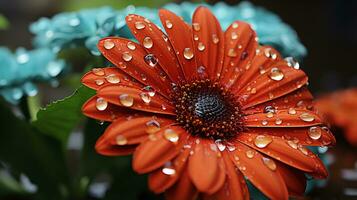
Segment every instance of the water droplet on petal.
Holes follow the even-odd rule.
[[[314,116],[309,113],[302,113],[300,116],[299,115],[300,119],[306,122],[310,122],[314,121],[315,117],[314,119]]]
[[[240,58],[241,60],[245,60],[248,56],[248,52],[247,51],[243,51]]]
[[[276,111],[275,107],[271,106],[266,106],[264,109],[264,113],[273,113],[273,115]]]
[[[103,69],[101,68],[93,68],[92,71],[95,75],[101,76],[105,75],[105,73]]]
[[[105,40],[103,46],[104,44],[104,48],[108,50],[112,49],[115,45],[115,43],[110,40]]]
[[[197,72],[200,74],[204,74],[205,72],[205,67],[204,66],[200,66],[197,68]]]
[[[165,105],[163,104],[162,103],[161,108],[162,110],[166,110],[167,109]]]
[[[275,122],[276,125],[278,125],[282,124],[283,121],[281,120],[283,119],[277,118]]]
[[[279,81],[283,79],[284,77],[284,75],[282,71],[278,68],[274,68],[276,67],[272,68],[269,74],[269,76],[272,80]]]
[[[322,134],[321,128],[316,126],[312,127],[310,127],[308,133],[309,137],[314,140],[317,140],[321,138]]]
[[[179,139],[179,135],[172,129],[166,129],[164,132],[164,137],[171,142],[177,142]]]
[[[261,124],[262,122],[262,125],[266,126],[268,123],[268,121],[266,120],[262,120]]]
[[[194,56],[193,50],[190,48],[185,48],[183,53],[185,58],[189,60],[193,58]]]
[[[160,123],[157,121],[153,119],[153,120],[148,121],[146,124],[146,132],[149,134],[153,134],[158,132],[161,128]]]
[[[143,40],[143,46],[148,49],[152,48],[153,44],[153,42],[151,38],[149,37],[145,37]]]
[[[140,30],[145,28],[145,24],[142,22],[139,21],[135,22],[135,28],[139,30]]]
[[[236,53],[235,49],[232,48],[228,50],[228,56],[231,57],[236,57],[237,55],[237,51]]]
[[[255,153],[255,152],[251,150],[247,150],[246,152],[246,156],[251,159],[252,158],[254,157]]]
[[[151,97],[155,96],[156,92],[151,86],[146,86],[144,87],[143,87],[142,91],[143,91],[147,93],[149,93],[147,94]]]
[[[216,34],[212,34],[212,40],[214,44],[218,44],[219,43],[219,39],[217,35]]]
[[[135,44],[133,42],[129,42],[128,41],[127,46],[130,50],[135,50],[136,48]]]
[[[154,67],[156,66],[158,62],[158,58],[153,54],[147,54],[144,58],[145,61],[149,66]]]
[[[104,80],[102,79],[99,79],[95,80],[96,85],[98,85],[99,86],[104,84]]]
[[[123,106],[127,107],[131,107],[132,106],[134,102],[134,98],[131,96],[127,94],[121,94],[119,97],[120,102]]]
[[[291,140],[288,140],[287,143],[289,146],[295,149],[299,148],[298,147],[297,143]]]
[[[299,62],[295,59],[292,57],[287,57],[284,59],[287,63],[287,65],[296,69],[299,69],[300,67]]]
[[[100,97],[101,98],[97,98],[96,103],[96,108],[100,111],[102,111],[106,109],[108,105],[108,102],[104,99]]]
[[[270,169],[270,170],[275,171],[277,167],[275,163],[272,159],[264,157],[262,159],[264,164]]]
[[[215,139],[215,143],[220,151],[224,151],[226,149],[226,145],[224,144],[223,143],[221,139],[217,139],[216,141]]]
[[[197,31],[201,30],[200,29],[200,24],[198,23],[193,23],[192,25],[194,30]]]
[[[198,50],[200,51],[204,51],[205,47],[205,45],[201,42],[199,42],[198,45]]]
[[[111,74],[107,76],[106,75],[106,79],[109,83],[116,84],[120,82],[119,76],[118,78],[115,74]]]
[[[239,24],[236,22],[235,21],[232,25],[232,28],[236,29],[237,27],[238,29]]]
[[[291,115],[295,115],[296,114],[296,110],[293,108],[289,108],[288,113]]]
[[[118,135],[116,138],[116,141],[117,145],[126,145],[128,142],[126,138],[122,135]]]
[[[169,20],[166,20],[165,24],[166,22],[166,27],[170,29],[174,26],[173,25]]]
[[[255,146],[257,146],[259,148],[265,148],[267,146],[273,141],[271,137],[269,136],[262,135],[258,135],[255,139],[254,142]]]
[[[307,148],[303,147],[304,146],[299,146],[298,148],[300,151],[301,152],[305,155],[308,155],[308,151]]]
[[[140,96],[144,103],[148,104],[149,102],[150,104],[151,98],[147,93],[143,92],[139,94],[141,95]]]
[[[163,173],[170,176],[175,174],[176,172],[176,171],[173,167],[171,163],[172,162],[167,162],[162,169],[162,173]]]
[[[128,61],[132,60],[132,55],[128,52],[124,52],[122,55],[123,60],[128,62]]]
[[[235,40],[236,39],[238,38],[238,34],[236,32],[232,32],[231,35],[231,39]]]

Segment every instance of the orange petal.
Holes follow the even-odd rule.
[[[335,138],[328,128],[324,127],[317,126],[313,126],[311,127],[304,127],[296,128],[298,127],[290,128],[280,128],[282,127],[276,128],[249,128],[249,132],[253,132],[254,133],[264,135],[268,135],[280,137],[285,139],[295,141],[304,146],[327,146],[327,145],[331,146],[335,144],[336,142]]]
[[[240,68],[240,76],[233,86],[231,86],[237,90],[245,86],[250,82],[255,79],[260,75],[271,69],[274,65],[276,63],[281,60],[281,57],[278,51],[277,51],[271,47],[267,46],[261,46],[256,49],[254,56],[251,61],[244,66]]]
[[[255,80],[251,80],[250,84],[247,85],[238,91],[233,88],[233,93],[238,92],[243,108],[244,109],[272,100],[285,95],[294,91],[300,88],[306,84],[308,79],[306,75],[303,71],[295,69],[291,67],[287,66],[286,61],[281,61],[272,68],[267,72],[261,75]]]
[[[306,188],[306,178],[304,173],[303,172],[293,168],[281,163],[282,162],[275,162],[277,166],[277,170],[280,174],[284,180],[285,183],[288,189],[290,195],[295,196],[303,196]]]
[[[175,185],[165,192],[165,196],[167,200],[196,200],[198,195],[198,191],[197,190],[194,186],[190,179],[188,174],[187,169],[184,169],[182,174],[180,177],[180,178]]]
[[[173,120],[155,116],[139,116],[135,117],[131,116],[125,117],[123,116],[122,118],[115,121],[109,125],[105,131],[105,133],[101,136],[101,140],[105,140],[111,145],[125,145],[138,144],[142,142],[147,139],[150,134],[154,134],[159,131],[163,127],[175,123],[175,121]]]
[[[292,110],[277,110],[274,114],[270,113],[257,113],[250,115],[244,116],[244,123],[246,127],[301,127],[314,126],[323,124],[323,122],[319,116],[315,112],[308,110],[298,110],[296,109]]]
[[[244,113],[249,114],[251,114],[259,112],[263,112],[264,110],[267,106],[271,106],[277,110],[287,110],[291,108],[305,109],[309,109],[312,105],[312,101],[313,97],[309,90],[305,87],[288,94],[273,100],[259,104],[255,106],[248,108],[244,111]]]
[[[135,81],[132,81],[130,76],[129,76],[119,69],[115,67],[109,67],[105,68],[95,68],[88,72],[82,77],[81,82],[88,87],[97,90],[101,87],[103,87],[109,85],[119,85],[117,84],[131,86],[143,87],[143,85]]]
[[[214,80],[218,78],[221,72],[222,68],[224,52],[222,49],[224,49],[224,34],[218,21],[208,8],[201,6],[196,9],[193,15],[192,21],[194,38],[198,38],[194,40],[196,49],[197,48],[196,54],[198,66],[203,66],[205,70],[200,71],[206,72],[211,79]]]
[[[255,55],[255,51],[258,46],[256,39],[256,35],[249,24],[239,21],[234,21],[228,28],[225,32],[224,62],[221,74],[221,83],[227,87],[231,87],[237,80],[240,75],[241,71],[245,68]]]
[[[185,167],[187,162],[186,162],[189,155],[189,149],[184,149],[177,157],[172,160],[172,162],[167,162],[168,166],[165,165],[164,167],[155,171],[149,175],[148,180],[149,184],[149,188],[156,193],[161,193],[168,189],[169,188],[174,184],[175,184],[182,174],[182,172]],[[165,170],[170,170],[172,171],[165,172]]]
[[[119,116],[121,116],[128,113],[128,109],[123,108],[110,103],[108,103],[102,98],[96,96],[92,96],[86,103],[83,104],[82,109],[83,114],[91,118],[102,121],[112,121],[116,120]]]
[[[236,150],[229,153],[232,161],[250,182],[262,192],[270,199],[288,199],[288,191],[283,179],[274,167],[274,161],[269,159],[270,165],[265,164],[268,158],[264,157],[258,152],[251,148],[243,144],[236,142]]]
[[[300,145],[295,141],[282,139],[281,137],[257,134],[248,132],[250,133],[242,133],[237,136],[237,140],[267,155],[288,165],[308,173],[317,178],[327,178],[327,171],[321,160],[313,153],[309,150],[301,145]],[[272,141],[269,143],[267,142],[267,145],[262,145],[263,142],[257,142],[257,136],[261,137],[262,136],[266,137],[264,138],[263,143],[267,141]],[[270,138],[272,140],[265,140]]]
[[[170,103],[164,98],[158,94],[153,96],[143,89],[118,85],[118,86],[109,85],[105,87],[100,88],[97,92],[97,96],[101,97],[113,104],[137,110],[145,111],[155,113],[166,114],[171,115],[175,115],[174,108],[171,103]]]
[[[139,82],[145,85],[149,85],[157,91],[166,97],[168,97],[171,90],[171,83],[164,72],[158,67],[150,65],[150,62],[145,61],[145,57],[147,53],[144,48],[140,45],[130,40],[122,38],[114,37],[108,37],[100,40],[98,44],[98,48],[101,52],[107,59],[122,70],[129,75],[133,77]],[[135,49],[130,46],[135,46]]]
[[[192,181],[198,190],[205,193],[212,194],[216,192],[223,186],[225,178],[225,171],[223,167],[224,163],[223,163],[222,159],[218,158],[218,154],[216,144],[212,143],[209,141],[201,139],[199,143],[196,143],[194,148],[193,155],[189,158],[188,169],[189,174]]]
[[[226,180],[224,186],[216,193],[212,195],[206,196],[203,198],[206,200],[214,200],[218,199],[231,200],[249,200],[249,193],[243,174],[238,170],[236,168],[233,164],[229,157],[229,154],[226,152],[222,152],[222,155],[225,162],[227,177],[226,175]]]
[[[132,14],[126,17],[126,21],[128,26],[135,37],[139,41],[144,45],[144,41],[147,41],[151,39],[153,45],[150,45],[145,48],[146,52],[154,55],[158,58],[158,62],[161,67],[166,73],[173,82],[178,82],[184,79],[182,71],[174,51],[165,33],[164,33],[154,24],[144,17]]]
[[[135,171],[139,173],[146,173],[152,171],[161,167],[167,162],[174,158],[179,153],[181,148],[187,137],[187,134],[185,130],[177,126],[167,126],[158,132],[156,136],[151,137],[139,145],[136,150],[133,156],[133,160],[132,164]]]
[[[98,139],[96,143],[95,148],[96,152],[102,155],[109,156],[117,156],[128,155],[132,154],[135,150],[137,146],[138,145],[127,145],[123,146],[113,145],[109,144],[108,141],[100,139]]]
[[[198,70],[196,62],[196,48],[195,48],[192,36],[192,31],[191,27],[187,24],[179,17],[170,11],[162,9],[159,12],[159,16],[168,36],[169,40],[173,47],[181,66],[184,75],[187,80],[193,80],[199,77]]]

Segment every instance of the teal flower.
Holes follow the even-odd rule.
[[[63,48],[84,46],[90,50],[93,55],[100,55],[96,45],[100,38],[111,36],[117,36],[129,38],[133,38],[125,23],[125,15],[135,13],[146,17],[156,24],[160,24],[160,20],[157,15],[157,9],[153,9],[142,7],[129,6],[121,10],[114,10],[109,7],[105,7],[97,9],[89,9],[76,12],[63,13],[56,15],[51,19],[47,18],[42,18],[30,26],[31,32],[35,34],[34,44],[38,47],[48,47],[52,49],[56,52]],[[276,48],[286,56],[292,56],[301,59],[307,54],[305,47],[300,42],[296,33],[290,26],[286,24],[275,14],[260,7],[256,7],[248,2],[243,2],[234,6],[230,6],[224,3],[218,3],[212,6],[206,5],[211,9],[222,25],[223,29],[227,28],[229,24],[235,20],[241,20],[250,23],[257,33],[261,44],[270,45]],[[181,4],[168,4],[163,7],[168,9],[183,17],[185,21],[190,22],[193,12],[200,4],[186,2]]]
[[[31,51],[27,51],[22,48],[17,49],[14,55],[9,49],[1,47],[0,50],[0,60],[2,61],[0,64],[0,95],[4,97],[8,102],[15,104],[21,99],[23,95],[33,96],[37,94],[37,88],[34,83],[40,81],[55,81],[55,77],[61,73],[65,65],[64,61],[56,59],[56,55],[51,50],[47,49],[36,49]]]

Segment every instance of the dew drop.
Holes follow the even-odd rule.
[[[236,29],[237,27],[238,29],[239,24],[235,22],[232,24],[232,28]]]
[[[198,41],[199,39],[198,35],[194,35],[194,37],[193,37],[195,41]]]
[[[296,114],[296,110],[293,108],[289,108],[288,113],[291,115],[295,115]]]
[[[278,118],[275,120],[275,124],[278,125],[282,124],[283,120],[282,122],[282,119]]]
[[[93,68],[92,71],[95,75],[101,76],[105,75],[105,73],[103,69],[101,68]]]
[[[248,56],[248,52],[247,51],[243,51],[240,58],[241,60],[245,60]]]
[[[284,75],[282,71],[278,68],[274,68],[276,67],[272,68],[269,74],[269,76],[272,80],[279,81],[283,79],[284,77]]]
[[[159,122],[153,119],[153,120],[148,121],[146,124],[146,132],[149,134],[153,134],[158,132],[161,128],[161,126]]]
[[[231,35],[231,39],[235,40],[236,39],[238,38],[238,34],[236,32],[232,32]]]
[[[149,104],[151,100],[151,98],[148,93],[143,92],[139,94],[141,95],[140,96],[144,103]]]
[[[177,171],[173,168],[171,167],[173,166],[164,166],[166,167],[162,168],[162,173],[163,173],[170,176],[174,175],[176,172]]]
[[[276,109],[272,106],[266,106],[264,109],[264,113],[273,113],[273,115],[276,111]]]
[[[197,68],[197,72],[200,74],[204,74],[205,72],[205,67],[204,66],[200,66]]]
[[[272,159],[264,157],[262,158],[264,165],[266,165],[270,170],[275,171],[277,167],[275,163]]]
[[[106,75],[106,79],[109,83],[116,84],[120,82],[119,76],[118,78],[115,74],[111,74],[107,76]]]
[[[301,120],[306,122],[310,122],[314,121],[315,117],[314,119],[314,116],[308,113],[303,113],[299,116]]]
[[[257,146],[259,148],[264,148],[269,145],[272,141],[272,138],[268,136],[263,135],[259,135],[255,138],[254,142],[255,146]]]
[[[156,66],[158,62],[158,58],[153,54],[149,54],[145,55],[144,59],[147,64],[152,67],[155,67]]]
[[[121,94],[119,97],[120,102],[123,106],[127,107],[131,107],[132,106],[134,102],[134,98],[131,96],[127,94]]]
[[[108,102],[104,99],[100,97],[101,98],[97,98],[96,103],[96,108],[100,111],[102,111],[106,109],[108,105]]]
[[[237,55],[237,51],[236,53],[235,49],[232,48],[228,50],[228,56],[231,57],[236,57]]]
[[[115,43],[110,40],[105,40],[103,46],[104,44],[104,48],[108,50],[112,49],[115,45]]]
[[[99,79],[95,80],[96,85],[98,85],[99,86],[104,84],[104,80],[102,79]]]
[[[171,142],[177,142],[179,139],[179,135],[172,129],[166,129],[164,132],[164,137]]]
[[[165,24],[166,22],[166,27],[170,29],[174,26],[173,25],[169,20],[166,20]]]
[[[305,155],[308,155],[308,151],[305,147],[301,146],[298,147],[298,148],[300,151],[301,152]]]
[[[286,57],[284,60],[286,61],[288,66],[293,67],[295,69],[299,69],[300,67],[299,62],[295,59],[292,57]]]
[[[123,60],[128,62],[128,61],[132,60],[132,55],[128,52],[124,52],[122,55]]]
[[[254,157],[255,153],[255,152],[251,150],[247,150],[246,152],[246,156],[251,159],[252,158]]]
[[[291,140],[289,140],[288,139],[287,144],[294,149],[297,149],[298,147],[297,143]]]
[[[261,124],[262,122],[262,125],[266,126],[268,123],[268,121],[266,120],[262,120]]]
[[[139,30],[140,30],[145,28],[145,24],[142,22],[139,21],[135,22],[135,28]]]
[[[198,45],[198,47],[197,47],[199,51],[204,51],[205,47],[205,45],[201,42],[199,42]]]
[[[226,145],[224,144],[223,143],[221,139],[217,139],[216,141],[215,139],[215,143],[220,151],[224,151],[226,149]]]
[[[148,49],[152,48],[153,46],[153,42],[151,38],[149,37],[145,37],[143,40],[143,46]]]
[[[133,42],[129,42],[128,41],[127,46],[130,50],[135,50],[136,48],[135,44]]]
[[[162,110],[166,110],[168,108],[163,104],[162,103],[161,108]]]
[[[219,43],[219,39],[217,35],[218,34],[212,34],[212,41],[214,44],[218,44]]]
[[[188,60],[192,59],[194,56],[193,52],[191,48],[185,48],[183,53],[185,58]]]
[[[198,23],[193,23],[192,25],[194,30],[197,31],[201,30],[200,29],[200,24]]]
[[[310,127],[308,133],[309,137],[314,140],[316,140],[320,139],[322,135],[321,128],[316,126],[312,126],[314,127]]]
[[[126,145],[128,142],[126,138],[122,135],[118,135],[116,138],[116,141],[117,145]]]
[[[143,87],[142,91],[146,92],[150,97],[151,97],[155,96],[156,92],[151,86],[146,86],[144,87]]]

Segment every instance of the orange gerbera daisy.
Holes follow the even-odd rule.
[[[357,145],[357,88],[350,88],[352,89],[343,90],[335,92],[331,94],[325,95],[317,99],[316,106],[321,113],[331,125],[342,128],[344,131],[345,136],[348,141],[349,142],[354,145]]]
[[[192,26],[168,10],[160,10],[159,14],[167,35],[147,19],[137,15],[126,16],[126,23],[139,43],[124,38],[110,37],[102,39],[98,45],[99,51],[117,67],[94,69],[83,77],[82,82],[87,86],[96,90],[97,94],[83,106],[83,111],[87,116],[100,120],[112,122],[96,143],[96,149],[100,154],[115,156],[133,153],[133,169],[139,173],[149,173],[149,188],[156,193],[165,192],[167,199],[194,199],[198,196],[205,199],[249,199],[249,194],[245,180],[248,180],[271,199],[288,199],[288,195],[303,195],[306,183],[305,173],[317,178],[327,177],[327,171],[318,157],[308,150],[305,146],[314,146],[329,145],[335,142],[333,135],[324,127],[320,118],[312,109],[312,96],[306,88],[307,80],[305,73],[298,69],[298,64],[291,58],[285,60],[271,47],[259,46],[255,33],[247,23],[235,20],[224,33],[218,21],[206,7],[199,7],[194,13]]]

